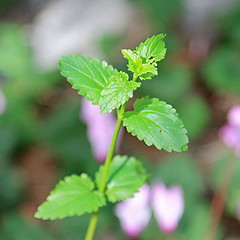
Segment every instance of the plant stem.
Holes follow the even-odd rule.
[[[94,235],[97,223],[99,212],[98,210],[97,212],[93,213],[90,220],[88,227],[87,234],[86,232],[85,240],[92,240]]]
[[[236,164],[237,160],[236,156],[232,158],[234,159],[229,159],[228,163],[224,172],[224,177],[223,175],[222,180],[219,185],[214,194],[211,205],[211,219],[209,227],[207,232],[206,239],[207,240],[214,240],[216,239],[217,229],[223,213],[227,192],[229,188],[232,178]]]
[[[117,139],[120,129],[122,122],[122,118],[118,118],[115,129],[112,139],[112,141],[107,155],[104,166],[104,169],[102,177],[100,184],[99,191],[103,193],[105,189],[107,182],[107,180],[109,172],[111,162],[114,152],[117,140]]]
[[[126,103],[116,112],[118,113],[118,117],[114,132],[110,146],[104,165],[103,175],[102,176],[99,188],[100,193],[104,193],[108,178],[111,161],[113,157],[114,152],[118,136],[122,122],[123,115],[124,111],[125,113]],[[85,238],[85,240],[92,240],[94,235],[98,219],[99,211],[98,209],[98,211],[92,214],[89,224],[87,232]]]

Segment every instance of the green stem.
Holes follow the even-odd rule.
[[[117,139],[120,129],[122,122],[122,118],[118,118],[115,129],[111,144],[108,152],[104,166],[104,169],[102,177],[100,184],[99,191],[103,193],[105,189],[107,182],[107,180],[109,172],[111,162],[114,152],[117,140]]]
[[[94,235],[97,223],[99,212],[98,210],[97,212],[93,213],[90,220],[88,227],[87,234],[86,232],[85,240],[92,240]]]
[[[108,178],[111,161],[113,157],[114,152],[118,136],[122,122],[123,113],[124,113],[126,108],[126,104],[125,104],[117,111],[118,119],[115,128],[110,147],[104,164],[104,168],[103,173],[100,184],[99,188],[99,192],[104,193]],[[93,213],[89,223],[88,229],[86,235],[85,240],[92,240],[94,235],[97,223],[99,213],[99,209],[97,212]]]

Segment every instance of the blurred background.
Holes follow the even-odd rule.
[[[181,115],[190,139],[189,151],[185,153],[167,153],[148,146],[123,131],[118,153],[132,155],[142,160],[151,177],[151,182],[162,181],[168,186],[180,185],[184,193],[185,209],[176,231],[169,235],[163,233],[154,218],[137,239],[142,240],[201,240],[206,239],[211,223],[221,215],[215,239],[240,239],[240,160],[232,148],[228,148],[219,135],[219,131],[223,125],[227,123],[227,114],[232,107],[240,104],[240,0],[234,0],[62,0],[0,0],[0,240],[49,240],[53,239],[72,240],[83,239],[90,216],[76,217],[53,221],[41,221],[33,218],[38,205],[44,201],[49,192],[61,178],[69,174],[87,172],[92,178],[99,165],[92,153],[92,147],[87,136],[87,126],[81,119],[81,99],[57,70],[57,61],[63,55],[76,53],[103,59],[122,71],[127,71],[126,62],[121,55],[120,49],[125,48],[135,49],[138,44],[154,34],[166,33],[167,56],[159,65],[159,75],[150,81],[145,81],[136,93],[135,98],[144,95],[159,98],[173,105]],[[125,236],[113,211],[114,206],[110,205],[102,210],[95,240],[108,240],[130,239]],[[240,126],[237,131],[240,143]]]

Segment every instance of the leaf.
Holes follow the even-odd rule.
[[[124,57],[129,60],[128,66],[128,70],[134,73],[134,77],[135,79],[140,76],[141,76],[140,79],[142,80],[149,79],[143,76],[146,74],[150,72],[151,76],[157,75],[157,69],[154,65],[148,64],[143,64],[143,62],[140,56],[132,51],[130,50],[123,49],[122,52]]]
[[[102,62],[96,58],[85,57],[80,55],[71,55],[62,57],[58,64],[62,75],[67,78],[67,79],[72,85],[73,89],[79,90],[79,94],[84,96],[86,100],[92,101],[94,105],[98,105],[101,95],[102,90],[108,85],[109,81],[109,77],[117,73],[118,71],[104,61]]]
[[[157,69],[155,66],[148,64],[143,64],[140,71],[140,75],[139,75],[141,80],[145,80],[150,79],[154,76],[158,74]]]
[[[122,52],[122,53],[124,57],[124,58],[128,59],[128,70],[134,73],[137,77],[139,73],[139,68],[141,68],[142,63],[142,59],[140,58],[138,54],[135,53],[131,50],[127,49],[123,49]]]
[[[123,124],[127,129],[133,136],[137,136],[139,140],[143,140],[148,146],[152,145],[156,146],[159,150],[164,149],[169,152],[173,150],[179,152],[186,151],[187,149],[188,138],[186,135],[186,130],[183,125],[182,120],[178,116],[175,109],[170,105],[166,104],[166,103],[155,98],[144,97],[135,101],[134,106],[134,111],[125,112],[123,120]]]
[[[90,178],[85,174],[81,174],[80,176],[76,175],[65,177],[65,179],[59,182],[54,190],[49,195],[46,202],[39,206],[38,210],[35,215],[36,218],[49,219],[60,219],[66,217],[75,215],[79,216],[83,214],[97,211],[99,207],[106,205],[106,200],[103,194],[97,191],[93,191],[94,187],[94,184]]]
[[[134,73],[134,78],[140,77],[141,80],[144,80],[151,79],[153,76],[158,74],[156,66],[157,66],[157,62],[165,58],[166,50],[163,40],[165,36],[166,35],[160,34],[159,35],[149,38],[133,51],[124,49],[122,51],[124,58],[128,59],[128,70]]]
[[[113,109],[117,109],[118,108],[127,101],[128,101],[129,98],[133,97],[133,91],[137,89],[141,84],[137,82],[133,81],[128,81],[128,76],[129,75],[124,72],[120,72],[109,78],[110,82],[106,88],[101,92],[101,96],[99,104],[101,109],[101,113],[111,112]]]
[[[144,168],[143,167],[141,162],[136,160],[134,157],[121,156],[117,155],[113,159],[111,163],[107,187],[105,192],[109,201],[114,203],[114,202],[127,199],[128,198],[133,197],[134,193],[137,192],[140,187],[146,182],[147,176]],[[103,166],[101,166],[99,170],[96,174],[96,182],[99,187],[100,181],[102,177],[103,171]]]
[[[165,58],[166,51],[165,44],[163,40],[164,39],[166,35],[164,34],[159,34],[157,35],[152,37],[147,39],[147,40],[139,45],[140,46],[136,48],[135,52],[139,54],[141,58],[143,58],[146,62],[150,61],[150,58],[154,59],[155,62],[157,62]]]

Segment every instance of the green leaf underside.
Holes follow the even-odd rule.
[[[103,90],[101,94],[100,102],[99,103],[101,111],[101,113],[111,112],[113,109],[117,109],[126,102],[129,98],[133,97],[133,91],[137,89],[141,84],[137,82],[133,81],[128,81],[128,76],[125,72],[120,72],[115,75],[111,77],[110,78],[110,83]]]
[[[122,156],[117,155],[113,159],[110,168],[108,183],[106,189],[106,195],[109,201],[114,203],[114,202],[126,199],[132,197],[145,182],[147,177],[145,170],[143,167],[141,162],[136,160],[134,157]],[[99,170],[96,174],[96,182],[99,187],[100,181],[102,177],[103,171],[103,166],[101,166]]]
[[[166,103],[155,98],[144,97],[135,101],[134,106],[134,111],[129,111],[124,114],[123,124],[132,135],[137,137],[139,140],[143,140],[148,146],[155,145],[159,150],[163,149],[169,152],[173,150],[179,152],[186,151],[187,149],[188,138],[186,134],[186,130],[183,125],[182,120],[178,116],[175,109],[170,105],[166,104]]]
[[[38,210],[35,215],[36,218],[47,219],[61,219],[65,217],[72,216],[80,216],[86,213],[94,212],[98,210],[102,206],[106,205],[106,200],[103,194],[97,191],[94,191],[94,184],[92,180],[85,174],[81,174],[80,176],[76,175],[73,175],[66,177],[58,183],[56,187],[50,194],[47,199],[43,204],[39,206]]]
[[[96,58],[86,57],[79,55],[71,55],[62,57],[58,64],[62,75],[67,78],[67,79],[71,84],[74,89],[79,90],[79,94],[84,96],[86,100],[92,101],[94,105],[99,105],[99,101],[101,96],[101,93],[106,86],[107,86],[109,81],[109,77],[117,73],[118,71],[104,61],[102,62]]]
[[[165,44],[163,40],[165,36],[166,35],[160,34],[159,35],[149,38],[144,42],[139,45],[134,51],[127,49],[123,49],[122,51],[124,58],[128,59],[128,70],[134,73],[134,78],[140,77],[141,80],[144,80],[151,79],[153,76],[158,74],[157,69],[157,62],[165,58],[166,51]]]

